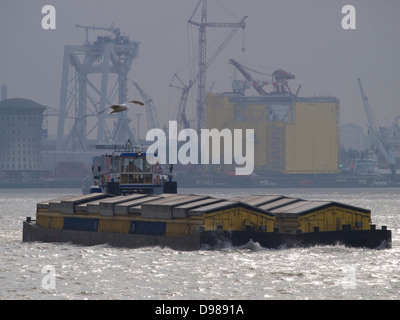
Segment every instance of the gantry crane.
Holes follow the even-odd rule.
[[[138,57],[139,42],[133,41],[127,36],[122,36],[119,29],[114,27],[108,28],[76,25],[76,27],[86,30],[86,37],[84,45],[66,45],[64,49],[57,135],[57,151],[83,152],[87,150],[90,135],[90,140],[94,139],[96,144],[112,143],[117,144],[126,142],[127,138],[132,138],[133,134],[128,125],[129,119],[120,114],[116,116],[110,116],[99,111],[116,102],[121,103],[127,101],[127,85],[128,73],[134,60]],[[89,43],[88,32],[97,30],[109,31],[112,35],[98,36],[96,42]],[[114,118],[112,133],[109,126]],[[65,140],[65,132],[68,127],[69,132]]]
[[[362,99],[367,118],[367,123],[368,133],[372,138],[376,146],[384,157],[388,163],[392,174],[396,174],[395,159],[394,153],[391,148],[387,148],[383,142],[383,140],[379,130],[378,129],[373,115],[372,110],[369,104],[368,99],[365,93],[360,79],[358,78],[359,85]]]
[[[237,23],[229,23],[207,22],[207,0],[200,0],[188,21],[189,24],[199,27],[198,68],[198,72],[196,76],[190,80],[188,85],[184,85],[175,73],[175,77],[183,84],[181,100],[180,101],[178,111],[178,126],[183,126],[187,127],[188,123],[185,113],[188,94],[193,85],[196,83],[198,84],[198,95],[196,113],[196,129],[198,133],[205,125],[205,106],[206,84],[206,71],[227,44],[238,30],[240,28],[244,29],[246,16]],[[208,61],[206,55],[207,42],[206,31],[207,27],[233,28],[232,30]],[[199,23],[192,20],[200,5],[202,3],[201,18]]]

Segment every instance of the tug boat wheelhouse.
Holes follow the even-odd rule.
[[[163,168],[158,162],[153,165],[149,163],[148,159],[157,157],[157,154],[149,154],[140,148],[131,146],[129,139],[125,146],[116,147],[112,153],[94,157],[92,165],[92,176],[87,180],[82,188],[83,194],[104,192],[109,194],[118,195],[122,194],[124,195],[136,193],[151,194],[160,194],[164,192],[173,193],[177,193],[177,183],[172,181],[172,166],[169,166],[169,174],[163,174]]]

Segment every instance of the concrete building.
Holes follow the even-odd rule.
[[[28,99],[15,98],[13,99],[7,99],[0,102],[0,171],[3,176],[8,176],[11,178],[20,178],[38,177],[43,169],[41,153],[42,126],[43,120],[43,113],[46,107]]]

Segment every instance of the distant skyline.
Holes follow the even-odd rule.
[[[207,87],[214,83],[213,92],[230,92],[234,69],[227,61],[232,58],[254,69],[270,73],[280,68],[292,73],[297,77],[291,81],[291,87],[294,92],[301,83],[300,96],[335,95],[340,101],[340,124],[353,123],[365,127],[366,120],[357,80],[359,76],[380,125],[389,125],[400,112],[398,93],[400,88],[400,22],[400,0],[376,0],[335,1],[323,0],[283,0],[277,1],[255,0],[208,0],[208,21],[227,22],[236,22],[247,15],[244,37],[240,29],[207,72]],[[26,98],[58,109],[59,102],[64,46],[68,44],[82,45],[85,39],[85,31],[76,28],[75,24],[108,27],[112,24],[133,40],[140,42],[139,57],[135,60],[129,73],[129,79],[137,82],[152,97],[158,110],[160,121],[165,124],[176,114],[180,93],[177,89],[168,87],[173,76],[177,72],[183,81],[188,81],[189,52],[193,52],[197,39],[197,29],[186,23],[199,0],[113,0],[85,0],[57,1],[2,0],[0,6],[0,33],[1,47],[0,70],[0,85],[7,85],[8,98]],[[349,3],[356,8],[356,30],[344,30],[341,25],[342,17],[341,8]],[[41,28],[42,7],[49,4],[56,8],[56,30],[45,30]],[[213,45],[208,52],[209,57],[229,31],[208,28],[208,44]],[[136,89],[131,85],[129,98],[139,98]],[[88,34],[91,41],[107,32],[96,32]],[[129,113],[132,125],[136,124],[136,110]],[[50,120],[49,129],[54,128],[56,121]],[[196,97],[192,95],[188,102],[193,105]]]

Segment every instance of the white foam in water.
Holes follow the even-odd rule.
[[[251,250],[256,251],[264,249],[258,242],[254,242],[251,238],[250,241],[244,245],[237,248],[242,249],[247,249]]]

